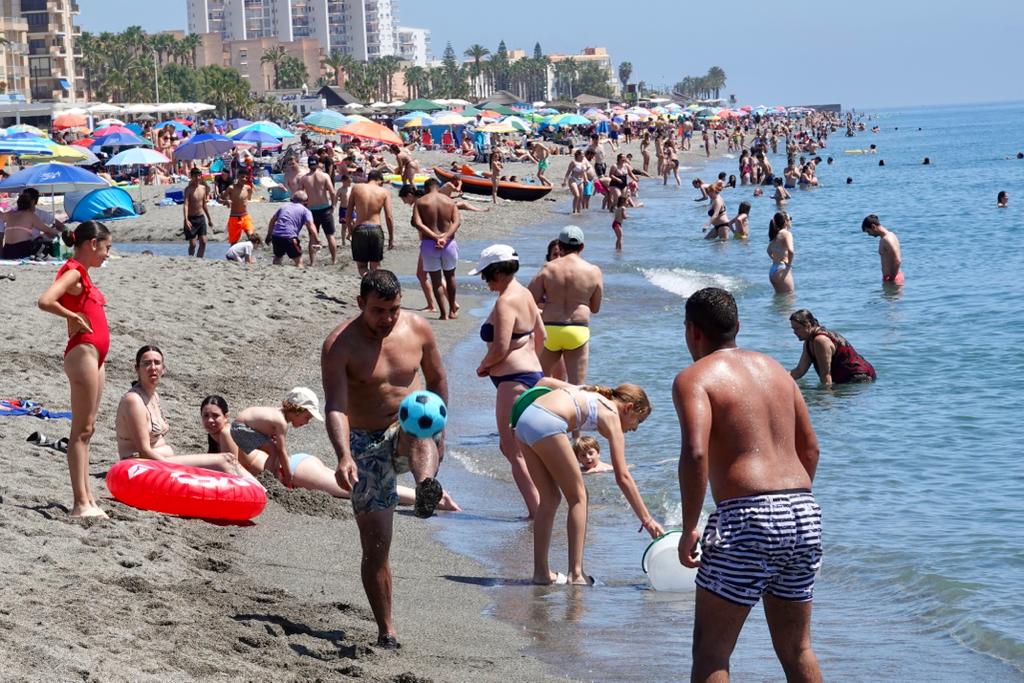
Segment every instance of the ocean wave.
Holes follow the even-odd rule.
[[[697,291],[705,287],[719,287],[734,292],[744,286],[745,282],[740,278],[714,273],[708,273],[682,268],[663,269],[659,268],[652,269],[641,269],[641,272],[650,283],[666,291],[685,299]]]

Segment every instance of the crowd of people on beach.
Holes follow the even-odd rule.
[[[378,646],[397,648],[389,557],[395,505],[412,505],[420,518],[459,507],[436,479],[445,451],[444,431],[426,438],[407,433],[396,419],[402,398],[423,386],[448,402],[448,382],[432,328],[422,316],[403,311],[401,286],[395,273],[381,268],[385,249],[393,249],[395,228],[386,171],[401,176],[400,200],[412,206],[411,224],[421,238],[417,276],[428,305],[442,320],[458,317],[456,270],[462,209],[458,185],[429,179],[416,188],[418,164],[407,149],[392,146],[396,166],[351,144],[337,150],[307,139],[282,159],[283,181],[292,196],[273,215],[262,238],[246,210],[253,193],[253,169],[243,155],[224,167],[210,189],[202,180],[203,170],[192,167],[182,210],[189,253],[203,257],[210,216],[207,203],[220,200],[230,206],[228,258],[250,263],[259,244],[272,245],[274,263],[314,264],[323,235],[335,264],[338,226],[361,276],[357,315],[333,329],[322,345],[323,412],[315,391],[296,386],[278,406],[246,406],[231,417],[225,398],[210,394],[199,403],[202,425],[209,436],[209,453],[180,455],[171,448],[157,388],[165,369],[162,349],[143,345],[134,357],[137,381],[120,399],[116,419],[118,454],[213,469],[251,479],[267,471],[283,483],[351,499],[362,543],[362,581],[378,627]],[[793,311],[790,326],[804,347],[797,365],[787,372],[775,359],[736,347],[740,316],[731,293],[707,287],[687,298],[684,339],[694,362],[676,376],[671,387],[682,436],[679,476],[683,507],[680,563],[698,568],[693,675],[699,681],[723,673],[749,609],[762,599],[777,653],[790,680],[821,680],[809,637],[813,583],[821,561],[821,513],[811,491],[819,448],[797,380],[813,367],[823,385],[875,380],[875,369],[841,334],[822,325],[808,309]],[[495,244],[483,250],[469,276],[479,276],[496,298],[478,333],[487,347],[475,373],[494,383],[497,438],[534,529],[533,584],[593,585],[583,566],[588,504],[584,475],[610,471],[641,526],[654,539],[666,531],[647,508],[628,467],[625,436],[646,421],[653,409],[645,389],[630,382],[609,386],[588,382],[591,317],[600,313],[605,290],[601,269],[584,258],[586,240],[582,228],[569,224],[549,243],[546,262],[527,283],[519,281],[520,255],[511,244]],[[768,229],[769,282],[778,294],[793,293],[795,244],[787,189],[815,187],[818,152],[844,123],[838,117],[813,113],[796,122],[776,117],[717,131],[701,130],[707,154],[720,140],[739,153],[737,175],[691,183],[709,205],[706,238],[751,240],[749,200],[730,218],[722,192],[772,187],[777,208]],[[71,231],[32,222],[35,195],[26,190],[7,226],[50,230],[75,249],[39,301],[40,308],[67,320],[69,339],[63,363],[71,387],[72,427],[67,451],[76,517],[105,517],[89,483],[89,444],[95,429],[110,342],[102,295],[89,274],[107,259],[113,237],[103,223],[86,221]],[[634,168],[631,155],[616,151],[614,165],[607,167],[603,148],[617,144],[594,133],[574,153],[563,180],[571,195],[571,214],[583,212],[599,184],[620,251],[627,208],[641,207],[639,178],[647,176],[655,143],[654,175],[680,184],[678,150],[690,147],[695,126],[667,122],[625,127],[624,135],[641,140],[642,168]],[[873,213],[863,218],[862,231],[879,239],[882,280],[890,288],[904,284],[899,240]],[[289,452],[288,430],[323,421],[339,463],[333,471],[311,454]],[[566,572],[552,571],[549,557],[554,520],[563,498],[568,508]],[[539,140],[528,148],[542,178],[552,150]],[[787,161],[782,177],[776,176],[768,157],[784,140]],[[702,531],[698,526],[708,483],[717,507]],[[608,442],[609,463],[601,462],[599,443],[583,432],[596,432]],[[398,475],[411,471],[416,488],[399,487]],[[492,158],[491,171],[498,178],[501,161]],[[308,251],[301,249],[301,232],[308,233]]]

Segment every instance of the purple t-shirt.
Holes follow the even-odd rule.
[[[313,219],[312,215],[308,208],[301,204],[292,202],[278,210],[272,231],[272,236],[291,239],[297,237],[306,223],[312,223]]]

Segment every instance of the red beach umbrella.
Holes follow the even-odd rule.
[[[91,137],[86,137],[74,141],[70,143],[73,146],[79,146],[89,148],[94,144],[94,139]]]
[[[118,125],[110,125],[93,131],[92,136],[95,137],[101,137],[112,134],[118,133],[132,135],[136,134],[130,129],[126,127]]]
[[[380,124],[370,121],[358,121],[335,131],[340,135],[346,135],[363,139],[402,146],[405,144],[401,137],[392,130]]]
[[[87,123],[87,119],[85,116],[77,114],[64,114],[55,118],[52,125],[54,129],[67,129],[72,128],[85,127]]]

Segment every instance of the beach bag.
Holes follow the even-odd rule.
[[[583,196],[590,197],[594,195],[595,191],[595,185],[594,181],[587,181],[584,186]]]
[[[534,386],[521,394],[514,403],[510,415],[510,426],[514,429],[524,411],[536,400],[541,396],[553,390],[549,387],[541,386]]]

